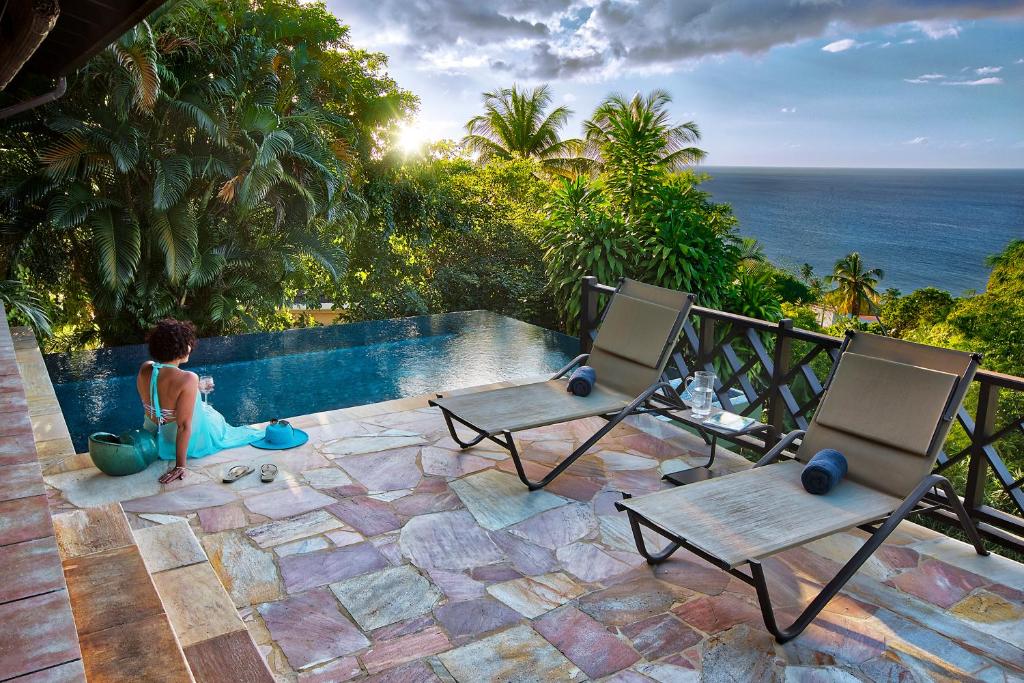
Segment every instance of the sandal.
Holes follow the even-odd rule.
[[[278,467],[273,464],[265,464],[261,466],[261,481],[264,483],[272,482],[275,478],[278,472]]]
[[[245,465],[237,465],[228,469],[223,476],[223,483],[232,483],[253,472],[253,468]]]

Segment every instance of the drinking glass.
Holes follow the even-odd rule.
[[[199,378],[199,390],[203,396],[204,402],[209,403],[209,394],[214,391],[215,386],[213,377],[209,375],[201,375]]]
[[[692,414],[697,417],[704,417],[710,415],[713,406],[715,381],[716,377],[715,373],[706,371],[697,371],[687,384],[686,389],[690,396]]]

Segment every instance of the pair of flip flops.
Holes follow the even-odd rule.
[[[223,476],[223,483],[233,483],[253,472],[253,468],[247,465],[237,465],[228,469]],[[278,467],[270,463],[260,466],[261,482],[267,483],[272,482],[278,474]]]

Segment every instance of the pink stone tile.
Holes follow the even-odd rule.
[[[433,447],[423,447],[421,454],[421,460],[423,472],[428,475],[443,477],[457,478],[496,465],[495,461],[469,452],[451,450]]]
[[[385,641],[419,632],[431,626],[437,625],[430,613],[371,630],[371,635],[374,642]]]
[[[919,560],[919,554],[912,549],[907,547],[888,544],[883,544],[876,552],[876,556],[884,563],[888,566],[895,569],[906,569],[916,567]]]
[[[402,526],[401,521],[388,503],[367,497],[356,497],[346,499],[329,505],[326,509],[333,514],[366,536],[374,536],[398,529]]]
[[[461,501],[454,493],[449,490],[441,493],[417,493],[397,499],[392,504],[396,512],[402,516],[409,517],[457,509],[462,507]]]
[[[227,505],[223,506],[198,510],[199,519],[204,532],[213,533],[243,527],[248,524],[245,512],[240,505]]]
[[[462,639],[491,631],[516,622],[521,618],[519,613],[491,597],[485,597],[472,600],[451,603],[435,608],[434,612],[438,620],[453,638]]]
[[[298,683],[342,683],[360,675],[362,671],[355,656],[346,656],[332,661],[326,664],[298,673]]]
[[[79,659],[15,679],[17,683],[87,683],[83,662]]]
[[[443,631],[436,626],[423,631],[391,640],[377,643],[360,658],[367,671],[371,673],[377,673],[411,661],[439,653],[449,649],[451,645]]]
[[[678,552],[674,557],[663,563],[654,566],[654,572],[656,577],[664,581],[707,595],[717,595],[723,592],[729,584],[731,577],[725,572],[701,560],[691,560],[680,557]]]
[[[655,660],[684,650],[698,643],[703,639],[702,635],[670,614],[661,614],[624,627],[622,631],[632,641],[635,648],[648,660]]]
[[[363,679],[361,683],[434,683],[441,680],[425,662],[420,661],[403,665]]]
[[[261,604],[257,607],[271,635],[287,657],[289,664],[295,669],[308,668],[358,651],[369,645],[368,639],[342,614],[332,593],[325,587],[289,597],[279,601]]]
[[[39,495],[13,500],[0,502],[0,545],[4,545],[51,536],[54,534],[49,513],[46,495]]]
[[[5,415],[4,419],[0,421],[0,436],[11,436],[32,435],[32,429],[31,422],[26,412],[19,412]],[[0,390],[2,390],[2,385],[6,378],[0,377]],[[21,378],[18,378],[19,383]]]
[[[740,623],[759,623],[761,619],[759,608],[752,603],[728,593],[715,596],[702,597],[689,601],[671,611],[681,619],[694,627],[709,634],[724,631]]]
[[[518,579],[524,576],[512,567],[506,564],[495,564],[475,568],[470,571],[471,577],[476,580],[488,584]]]
[[[887,584],[893,585],[910,594],[943,608],[949,608],[974,589],[986,584],[987,580],[975,574],[937,560],[928,560],[921,564],[917,569],[905,572],[887,581]]]
[[[55,666],[80,657],[77,634],[66,590],[61,590],[0,605],[0,622],[3,626],[3,641],[0,647],[0,674],[7,678]]]
[[[559,565],[552,551],[512,535],[506,531],[491,532],[491,537],[494,542],[503,552],[514,568],[524,575],[529,576],[541,575],[555,571]]]
[[[33,463],[37,462],[37,456],[34,438],[31,433],[5,436],[0,436],[0,464],[6,465],[10,464]]]
[[[336,503],[335,499],[307,486],[298,486],[279,490],[246,498],[244,504],[252,512],[263,515],[272,519],[281,519],[297,515]]]
[[[45,538],[31,540],[0,547],[0,592],[0,603],[19,599],[64,588],[64,576],[55,538],[50,536]]]
[[[428,573],[432,581],[446,596],[452,602],[472,599],[484,596],[486,593],[484,584],[473,579],[464,573],[447,571],[439,569],[431,569]]]
[[[125,511],[134,512],[172,513],[179,512],[189,512],[203,508],[225,505],[238,499],[237,494],[223,486],[215,484],[201,484],[191,485],[187,484],[183,486],[163,493],[122,502],[122,506]]]
[[[586,536],[597,528],[597,520],[588,505],[574,503],[543,511],[507,529],[511,534],[543,547],[553,550],[574,542]]]
[[[41,471],[38,463],[29,463],[0,465],[0,501],[10,500],[45,494],[43,485]]]
[[[346,472],[370,491],[388,491],[415,488],[422,476],[417,463],[418,447],[403,448],[392,451],[340,457],[335,460]]]
[[[286,591],[291,595],[388,566],[386,560],[372,544],[365,542],[335,549],[287,556],[278,560]]]
[[[593,678],[600,678],[628,667],[639,659],[639,655],[600,623],[572,606],[563,606],[548,613],[533,622],[534,629],[550,642],[586,674]]]
[[[601,582],[615,576],[622,575],[643,564],[644,560],[639,555],[622,553],[613,554],[600,548],[594,544],[582,542],[569,545],[558,549],[556,557],[564,569],[585,582]]]
[[[680,598],[691,595],[685,590],[646,576],[640,576],[630,580],[584,596],[579,599],[580,609],[604,624],[619,626],[630,624],[666,611]]]
[[[26,398],[22,392],[11,392],[0,395],[0,413],[27,412],[29,407]]]
[[[627,448],[644,454],[661,458],[669,458],[678,456],[680,453],[680,448],[668,442],[656,438],[645,433],[635,433],[635,434],[623,436],[618,439],[619,443]]]
[[[357,532],[345,530],[336,530],[325,533],[325,536],[331,540],[335,546],[340,547],[351,545],[362,542],[366,539]]]

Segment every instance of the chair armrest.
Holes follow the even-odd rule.
[[[793,430],[785,435],[781,440],[758,461],[753,467],[757,467],[770,464],[778,459],[786,448],[790,446],[795,440],[805,435],[805,430]]]
[[[589,354],[581,354],[576,357],[568,364],[562,368],[555,374],[551,376],[549,381],[560,378],[566,374],[576,366],[585,362],[589,358]]]

